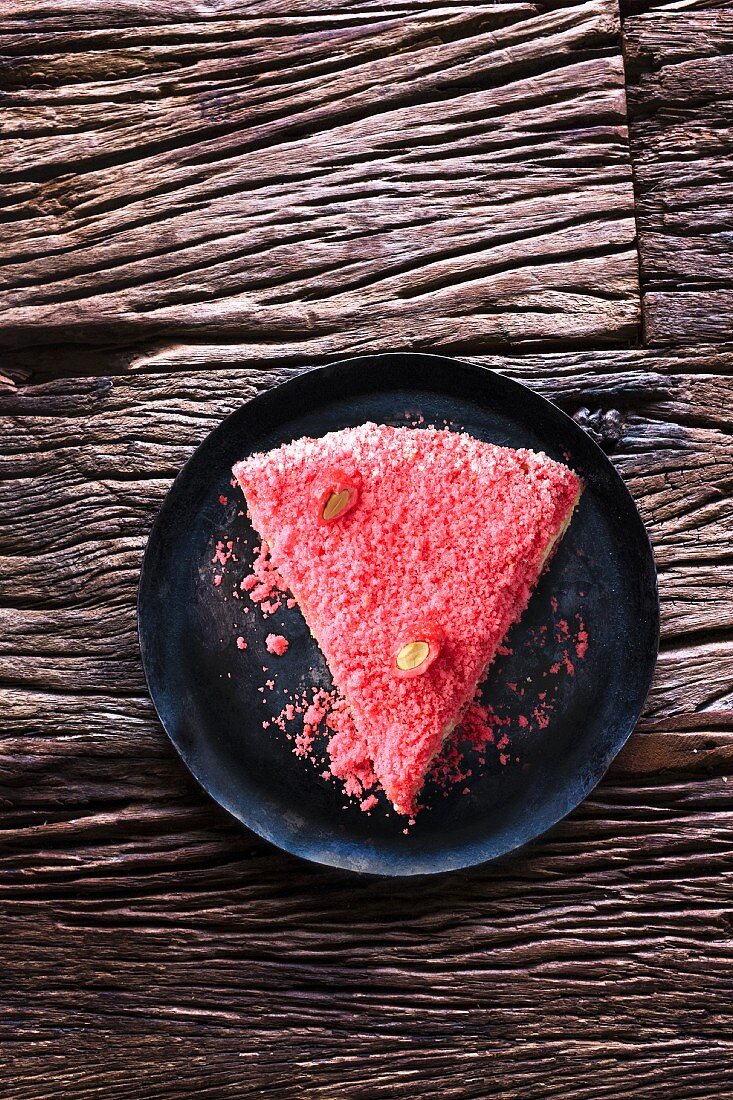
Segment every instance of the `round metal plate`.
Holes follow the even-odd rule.
[[[642,709],[657,657],[659,619],[656,577],[651,546],[633,501],[609,459],[571,419],[531,390],[490,370],[442,357],[418,354],[391,354],[356,359],[311,371],[248,401],[210,434],[177,476],[151,531],[140,582],[139,631],[146,677],[160,719],[187,766],[210,795],[250,829],[289,852],[327,865],[386,875],[411,875],[447,871],[495,858],[540,835],[585,799],[627,739]],[[291,751],[291,742],[261,724],[285,703],[284,691],[331,684],[328,670],[297,609],[283,609],[265,622],[258,611],[247,615],[248,650],[241,652],[234,643],[235,602],[211,582],[211,555],[217,538],[251,534],[238,492],[229,485],[234,461],[304,435],[314,436],[369,420],[397,425],[412,423],[417,415],[497,444],[541,450],[575,468],[587,486],[568,532],[508,643],[512,652],[494,661],[482,697],[512,718],[512,766],[501,766],[497,756],[473,772],[466,795],[458,788],[445,797],[435,795],[406,836],[403,817],[380,809],[368,815],[345,803],[343,794]],[[547,728],[520,730],[518,719],[535,705],[555,656],[552,623],[580,614],[590,637],[587,655],[559,685]],[[266,653],[264,639],[268,632],[283,632],[291,642],[287,655],[275,659]],[[267,706],[263,704],[264,664],[277,670],[277,685]],[[251,562],[244,554],[233,581],[250,570]],[[507,685],[524,684],[524,696]]]

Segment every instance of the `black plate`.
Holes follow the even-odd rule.
[[[538,836],[579,804],[603,775],[634,727],[649,687],[658,647],[658,599],[652,550],[633,501],[607,457],[569,417],[525,386],[486,369],[434,355],[396,354],[355,359],[306,373],[245,403],[208,436],[177,477],[154,524],[144,560],[139,593],[139,633],[149,689],[164,726],[187,766],[213,798],[252,830],[282,848],[313,861],[357,871],[396,875],[424,874],[469,866],[498,856]],[[537,449],[568,463],[583,477],[587,487],[569,530],[509,642],[513,652],[496,660],[484,687],[484,698],[512,719],[512,752],[503,767],[496,752],[470,778],[467,796],[458,788],[443,798],[435,792],[407,836],[404,819],[382,806],[370,815],[345,804],[344,794],[322,779],[313,764],[295,757],[284,735],[262,728],[262,720],[281,708],[283,690],[330,683],[329,673],[297,609],[280,611],[264,622],[259,611],[248,613],[248,650],[236,648],[231,579],[215,589],[211,579],[211,549],[220,535],[250,533],[238,493],[229,486],[233,461],[304,435],[314,436],[369,420],[397,425],[411,423],[421,413],[427,422],[452,425],[488,442]],[[541,690],[549,688],[548,667],[562,654],[551,629],[559,616],[571,621],[581,613],[590,638],[586,657],[551,688],[557,695],[548,727],[520,731],[518,717],[532,711]],[[290,651],[282,658],[268,657],[264,644],[266,633],[281,631],[290,638]],[[278,673],[270,706],[263,705],[264,664]],[[244,556],[235,568],[243,576],[252,563]],[[543,644],[536,643],[542,625],[549,627]],[[524,697],[508,684],[524,684]]]

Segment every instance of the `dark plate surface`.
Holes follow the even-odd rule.
[[[144,561],[139,593],[139,629],[144,666],[154,704],[174,745],[202,786],[235,817],[267,840],[306,859],[357,871],[395,875],[434,873],[471,865],[499,856],[538,836],[579,804],[597,783],[630,734],[646,697],[657,654],[659,621],[656,576],[650,544],[631,497],[607,457],[570,418],[524,386],[486,369],[434,355],[396,354],[355,359],[309,372],[244,404],[209,435],[178,475],[153,526]],[[285,735],[261,725],[284,705],[286,691],[331,685],[328,670],[297,608],[283,608],[265,621],[258,609],[242,614],[249,601],[233,600],[233,586],[250,570],[255,539],[229,480],[234,461],[304,435],[316,436],[369,420],[398,425],[413,424],[418,416],[497,444],[534,448],[574,467],[587,486],[568,532],[508,642],[511,652],[495,660],[482,694],[506,720],[512,746],[503,757],[493,751],[467,781],[446,794],[429,791],[429,804],[404,836],[405,819],[381,806],[368,815],[346,802],[341,788],[320,778],[320,769],[294,755]],[[573,655],[573,673],[551,674],[566,649],[557,624],[581,621],[590,638],[584,660]],[[250,547],[227,570],[220,588],[213,585],[211,559],[217,538],[246,537]],[[266,654],[265,636],[283,632],[290,640],[290,651],[280,659]],[[248,638],[248,650],[240,652],[234,640],[240,632]],[[547,716],[524,727],[525,717],[542,712]],[[273,691],[259,690],[276,671]],[[553,704],[543,710],[542,695]]]

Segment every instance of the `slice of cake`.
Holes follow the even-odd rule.
[[[345,696],[387,796],[400,813],[411,813],[431,762],[471,699],[510,626],[522,615],[541,570],[566,529],[583,487],[573,471],[541,454],[499,447],[451,431],[386,427],[369,423],[314,439],[304,438],[236,464],[233,471],[244,493],[254,526],[270,547],[271,558],[294,595],[328,663],[336,686]]]

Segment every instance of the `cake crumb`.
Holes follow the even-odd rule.
[[[254,561],[251,573],[244,577],[240,583],[240,589],[249,593],[251,600],[259,605],[265,619],[281,608],[283,601],[283,595],[287,590],[287,586],[270,558],[267,544],[263,542],[253,548]]]
[[[271,633],[266,636],[266,647],[268,652],[274,655],[281,656],[285,654],[289,647],[288,639],[281,635]]]
[[[216,544],[214,555],[211,559],[212,564],[218,564],[225,568],[232,556],[233,548],[233,542],[229,541],[226,545],[221,539]]]
[[[584,659],[588,648],[588,633],[585,627],[584,621],[580,615],[576,613],[576,620],[578,624],[578,629],[575,640],[575,645],[576,655],[580,660]]]
[[[247,643],[243,636],[238,636],[236,640],[236,644],[238,649],[243,651],[247,649]]]

